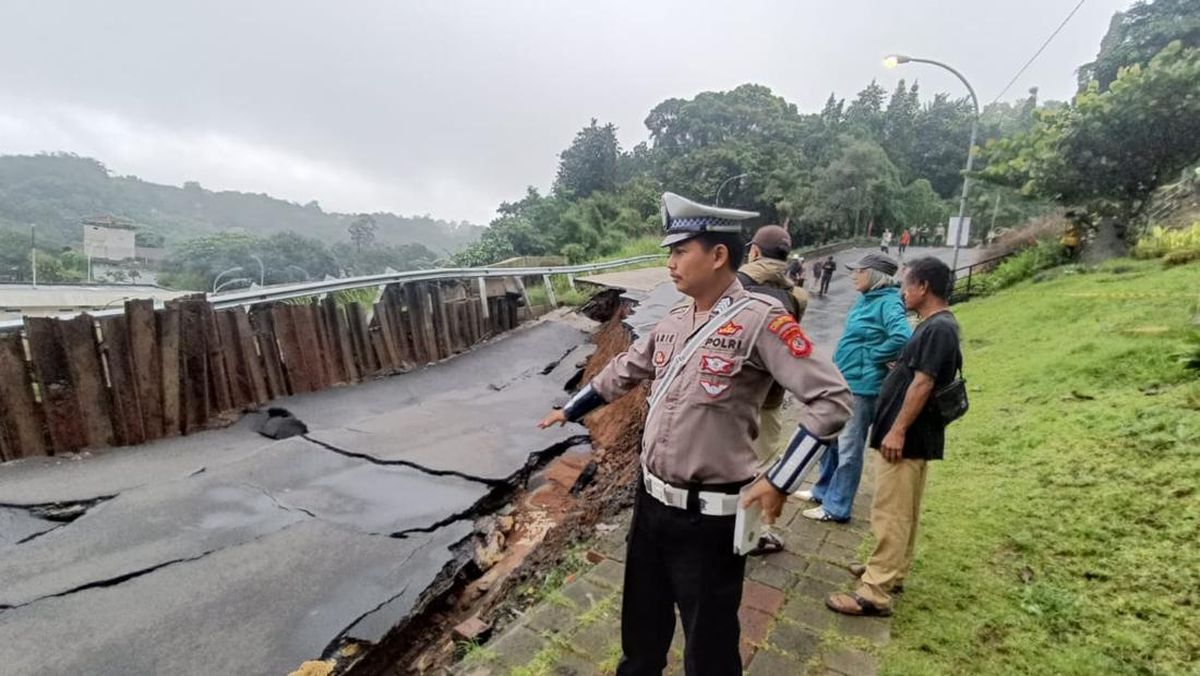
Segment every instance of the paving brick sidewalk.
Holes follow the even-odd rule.
[[[872,464],[868,461],[850,524],[817,523],[802,517],[798,512],[813,505],[790,499],[777,528],[787,544],[787,551],[763,557],[752,557],[748,563],[741,611],[743,664],[748,675],[837,674],[855,676],[875,673],[878,651],[890,639],[890,621],[882,618],[841,617],[824,608],[824,596],[831,591],[850,588],[852,580],[845,565],[858,559],[858,549],[869,530],[866,520],[873,488]],[[620,655],[619,617],[625,541],[629,520],[628,512],[616,520],[621,526],[590,543],[589,557],[597,563],[545,599],[484,646],[471,651],[452,673],[473,676],[559,674],[612,674]],[[682,636],[677,625],[676,638],[666,674],[681,674]]]

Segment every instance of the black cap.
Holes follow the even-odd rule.
[[[846,265],[850,270],[869,269],[876,270],[882,273],[890,276],[895,275],[898,269],[898,265],[894,260],[887,256],[879,253],[868,253],[855,263]]]

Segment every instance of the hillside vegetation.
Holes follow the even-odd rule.
[[[315,202],[301,205],[260,194],[229,191],[213,192],[192,181],[179,187],[151,183],[132,176],[113,176],[100,161],[66,154],[47,154],[32,156],[0,156],[0,231],[28,232],[29,223],[38,225],[38,237],[48,249],[79,244],[82,238],[81,218],[109,214],[130,220],[144,232],[143,241],[155,244],[159,234],[168,248],[191,238],[229,231],[261,236],[287,231],[328,242],[347,239],[347,229],[358,215],[326,212]],[[389,213],[373,213],[378,239],[385,244],[419,243],[438,253],[452,253],[478,238],[482,228],[465,223],[438,220],[428,216],[404,217]]]

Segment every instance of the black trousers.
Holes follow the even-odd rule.
[[[678,605],[685,636],[684,665],[686,676],[740,676],[742,669],[739,650],[740,632],[738,613],[742,595],[745,558],[733,553],[734,516],[709,516],[665,506],[640,489],[636,498],[626,557],[621,631],[623,655],[616,676],[662,676],[675,628],[675,609]]]
[[[831,280],[831,276],[827,275],[822,277],[821,280],[819,292],[822,295],[826,294]]]

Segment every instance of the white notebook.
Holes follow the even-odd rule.
[[[734,553],[740,555],[746,555],[757,547],[763,529],[762,512],[761,505],[757,502],[748,508],[743,507],[740,498],[735,519],[734,542]],[[744,488],[740,497],[744,497],[745,490]]]

